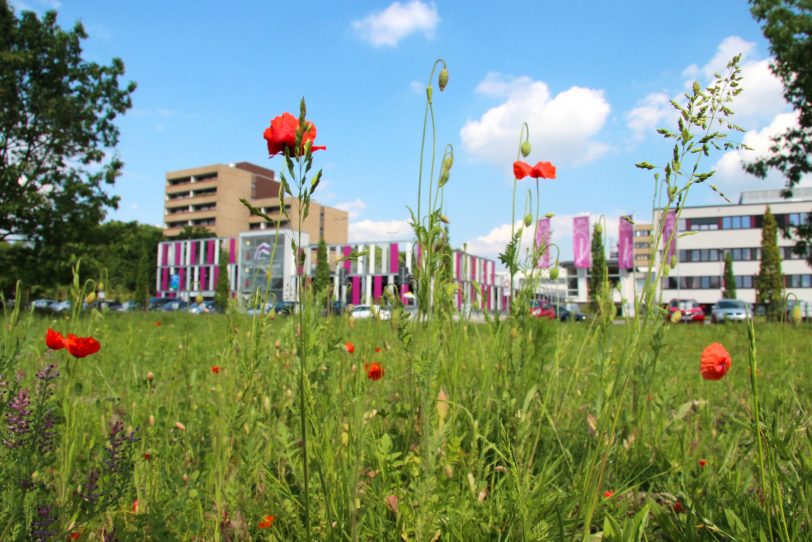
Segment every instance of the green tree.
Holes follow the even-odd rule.
[[[330,270],[326,243],[323,238],[318,242],[317,257],[315,273],[313,284],[315,292],[317,296],[323,295],[329,288],[331,284],[330,275]]]
[[[125,73],[121,59],[114,58],[109,66],[83,61],[81,42],[88,37],[80,22],[67,32],[56,25],[57,14],[51,10],[39,18],[33,12],[23,11],[18,18],[6,0],[0,0],[0,144],[0,239],[23,239],[35,249],[35,253],[64,258],[63,246],[81,237],[88,227],[101,222],[108,207],[116,208],[118,197],[105,192],[104,186],[113,184],[124,166],[113,151],[120,135],[115,120],[132,106],[130,96],[136,86],[132,81],[122,88],[117,80]]]
[[[217,237],[212,231],[205,227],[196,225],[192,226],[187,225],[175,236],[171,238],[174,240],[186,240],[207,239]]]
[[[590,302],[593,311],[597,313],[600,309],[603,299],[608,292],[605,291],[608,287],[607,265],[602,234],[602,226],[598,223],[594,225],[591,243],[591,252],[592,264],[591,273],[588,283],[588,290]]]
[[[229,254],[227,249],[221,246],[219,253],[219,261],[218,259],[219,273],[215,288],[215,304],[218,309],[225,311],[227,307],[230,294],[230,287],[228,279],[228,266]]]
[[[726,252],[724,258],[724,282],[723,299],[736,299],[736,287],[735,276],[733,270],[733,264],[732,255],[730,252]]]
[[[764,179],[771,168],[779,171],[786,180],[787,188],[784,192],[785,197],[791,197],[793,188],[807,175],[812,173],[812,86],[812,2],[808,0],[750,0],[752,16],[762,25],[762,30],[770,45],[770,50],[774,58],[770,68],[784,85],[784,96],[798,114],[798,124],[773,138],[769,154],[746,166],[747,171]],[[812,213],[808,213],[806,222],[791,227],[797,240],[793,250],[798,254],[806,257],[807,262],[812,266]]]
[[[781,315],[783,303],[783,278],[781,268],[781,259],[777,244],[777,222],[768,205],[763,218],[760,267],[756,285],[757,287],[756,303],[765,305],[768,320],[777,320]]]

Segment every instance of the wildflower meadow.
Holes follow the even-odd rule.
[[[481,322],[455,313],[447,259],[450,252],[444,188],[453,182],[454,149],[436,142],[437,108],[453,87],[452,69],[441,60],[434,65],[427,85],[416,201],[406,203],[421,256],[416,264],[417,313],[407,311],[395,301],[391,320],[352,320],[347,314],[323,316],[324,295],[300,280],[299,307],[292,315],[246,315],[234,302],[223,315],[81,312],[49,318],[13,308],[3,313],[0,339],[0,540],[209,541],[270,540],[407,540],[411,541],[540,540],[808,540],[812,521],[812,330],[808,323],[749,322],[711,326],[675,325],[660,308],[655,286],[672,264],[660,257],[658,271],[634,300],[635,316],[619,317],[607,292],[587,321],[565,323],[531,316],[532,289],[514,291],[508,314],[483,314]],[[738,148],[730,102],[741,87],[735,58],[707,88],[695,85],[676,103],[678,126],[660,132],[673,149],[664,163],[641,161],[636,167],[652,171],[656,204],[679,213],[693,190],[716,189],[702,159],[716,149]],[[522,231],[544,215],[547,183],[566,183],[568,174],[532,145],[533,126],[517,126],[512,239],[499,258],[509,272],[532,277],[545,253],[553,254],[552,274],[558,271],[557,247],[521,245]],[[270,156],[280,164],[282,195],[295,197],[302,221],[321,180],[318,160],[331,151],[317,136],[318,112],[308,111],[303,98],[297,113],[268,112],[273,119],[264,134]],[[672,242],[677,234],[659,228],[652,252]],[[73,291],[77,308],[90,287],[76,282]],[[301,239],[275,249],[302,254]]]

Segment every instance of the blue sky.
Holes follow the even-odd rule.
[[[493,258],[504,246],[510,231],[512,171],[521,122],[529,123],[533,152],[527,161],[551,160],[557,167],[558,179],[542,184],[541,213],[554,212],[553,233],[565,257],[571,254],[571,218],[579,214],[606,215],[609,237],[616,236],[618,214],[633,213],[639,222],[651,218],[652,180],[632,165],[644,159],[659,164],[670,156],[654,129],[674,125],[668,98],[679,95],[695,79],[704,83],[736,53],[743,53],[744,91],[733,105],[739,123],[749,131],[741,137],[758,151],[766,148],[767,137],[794,121],[782,98],[780,83],[768,72],[769,48],[745,1],[617,2],[506,1],[499,3],[476,1],[328,2],[98,1],[15,0],[15,9],[57,9],[62,27],[81,20],[90,36],[84,43],[86,59],[107,63],[114,55],[125,61],[126,79],[138,82],[133,109],[120,119],[121,139],[118,151],[127,166],[113,191],[121,197],[120,208],[109,217],[162,225],[165,172],[207,164],[249,161],[278,171],[282,159],[268,159],[262,135],[271,118],[288,110],[296,115],[299,99],[306,96],[309,117],[318,127],[317,142],[329,148],[316,154],[316,166],[323,168],[325,181],[314,196],[318,201],[350,210],[350,238],[364,240],[409,238],[406,207],[415,205],[419,150],[427,76],[435,59],[443,57],[451,75],[445,93],[435,92],[439,150],[448,143],[455,147],[455,163],[445,196],[453,244]],[[781,187],[780,179],[760,181],[740,171],[740,154],[711,157],[705,164],[719,171],[714,181],[735,200],[742,189]],[[701,186],[691,194],[691,204],[706,204],[722,200]]]

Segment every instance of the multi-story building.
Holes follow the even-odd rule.
[[[635,268],[644,268],[648,269],[651,265],[650,256],[650,252],[652,240],[652,224],[635,223],[633,226],[633,258]]]
[[[246,162],[232,164],[218,164],[175,171],[166,173],[164,237],[175,237],[187,226],[206,227],[215,237],[235,237],[243,232],[276,228],[277,220],[281,229],[297,229],[299,215],[295,199],[288,196],[281,202],[278,194],[282,183],[275,180],[275,173],[271,170]],[[308,215],[304,220],[302,230],[314,244],[323,238],[327,244],[347,243],[348,233],[348,212],[311,201]],[[273,223],[267,223],[265,218],[251,215],[248,209],[240,202],[245,199],[270,217]],[[284,204],[287,217],[281,211]]]
[[[794,198],[782,199],[780,190],[763,190],[743,192],[737,204],[684,207],[677,221],[677,234],[675,252],[678,263],[661,282],[663,299],[667,301],[673,298],[693,298],[707,307],[720,299],[723,287],[724,259],[726,252],[731,254],[738,298],[751,303],[756,301],[756,283],[760,266],[763,217],[768,205],[779,226],[778,242],[785,285],[785,293],[792,293],[802,300],[812,301],[812,271],[804,256],[792,253],[796,240],[782,235],[780,227],[800,224],[807,220],[812,208],[812,187],[794,189]],[[663,210],[656,210],[655,222],[660,220]],[[663,249],[658,247],[658,257],[662,259]]]

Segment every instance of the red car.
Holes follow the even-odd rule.
[[[696,323],[704,323],[705,319],[705,315],[703,310],[696,300],[690,299],[673,299],[669,304],[666,318],[673,321],[673,314],[677,311],[681,313],[680,321],[687,323],[695,322]]]
[[[556,312],[554,306],[543,302],[537,301],[532,304],[531,309],[531,315],[538,318],[546,318],[552,320],[556,320]]]

